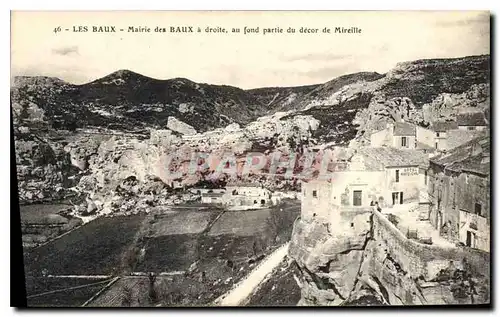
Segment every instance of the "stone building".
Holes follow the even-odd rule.
[[[435,148],[440,151],[446,150],[448,149],[447,140],[448,135],[450,130],[457,130],[458,128],[456,121],[437,121],[432,123],[432,129],[434,130],[435,134]]]
[[[388,123],[386,128],[371,134],[370,139],[370,143],[372,147],[388,146],[403,149],[421,149],[425,150],[434,149],[436,145],[435,136],[433,131],[416,125],[411,123],[401,122]]]
[[[431,203],[429,213],[429,219],[434,227],[438,229],[442,235],[453,241],[462,242],[467,246],[484,250],[489,252],[490,238],[490,145],[489,136],[483,136],[474,139],[448,152],[431,159],[429,173],[429,196]]]
[[[488,127],[487,126],[484,114],[481,112],[471,112],[467,113],[459,113],[457,116],[457,121],[458,129],[463,130],[467,130],[471,131],[478,130],[484,130]]]
[[[219,193],[220,192],[208,192],[206,193],[202,193],[201,196],[201,201],[202,203],[213,204],[221,204],[223,203],[223,199],[222,198],[224,194],[223,192]]]
[[[432,123],[432,129],[435,133],[435,145],[436,149],[440,152],[448,151],[453,149],[473,139],[483,135],[487,132],[487,128],[480,126],[479,128],[469,129],[468,126],[462,126],[460,129],[457,121],[437,121]],[[462,121],[462,124],[465,124],[465,121]],[[462,118],[466,118],[463,115]]]
[[[226,191],[222,197],[222,203],[233,209],[255,209],[268,207],[277,203],[273,196],[271,191],[259,184],[253,183],[235,183],[235,184],[226,184]]]
[[[419,202],[421,191],[425,191],[427,179],[426,173],[428,162],[427,155],[417,150],[402,150],[389,147],[362,147],[355,150],[353,154],[348,158],[330,165],[331,174],[329,179],[318,179],[303,183],[302,188],[302,217],[306,218],[319,216],[330,218],[338,211],[353,210],[362,210],[368,208],[376,202],[382,207],[391,207],[395,205]]]

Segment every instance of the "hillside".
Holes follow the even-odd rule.
[[[138,129],[148,127],[161,128],[166,126],[169,116],[173,116],[201,131],[205,131],[224,126],[234,122],[244,124],[265,113],[267,109],[255,97],[236,87],[199,84],[183,78],[164,80],[153,79],[127,70],[121,70],[84,85],[74,85],[55,79],[44,77],[21,77],[15,78],[11,96],[14,107],[27,108],[31,102],[44,111],[45,119],[53,128],[90,127],[97,127],[121,130],[127,130],[131,127]]]

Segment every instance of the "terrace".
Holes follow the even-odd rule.
[[[446,239],[440,235],[437,229],[433,227],[429,220],[422,220],[417,204],[405,204],[401,205],[396,205],[391,208],[382,209],[382,214],[386,215],[393,224],[407,237],[422,243],[437,245],[443,247],[455,247],[455,244]]]

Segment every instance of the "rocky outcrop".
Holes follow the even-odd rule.
[[[56,143],[51,143],[36,136],[30,133],[15,133],[16,165],[18,186],[19,200],[21,204],[25,204],[48,201],[59,200],[72,195],[68,188],[76,184],[77,180],[78,170],[72,166],[69,154],[65,152],[60,144]]]
[[[192,135],[197,133],[195,129],[191,126],[181,121],[174,117],[169,117],[167,123],[167,128],[176,132],[180,133],[184,135]]]
[[[333,228],[326,219],[315,218],[308,220],[298,219],[294,226],[289,254],[296,261],[301,272],[302,296],[299,305],[417,305],[440,304],[466,304],[489,303],[489,254],[463,249],[441,250],[436,246],[424,246],[392,231],[386,227],[388,220],[370,212],[358,214],[343,213],[339,224]]]

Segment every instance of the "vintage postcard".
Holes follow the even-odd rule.
[[[478,308],[490,305],[490,164],[490,13],[486,11],[150,11],[62,12],[13,11],[11,17],[11,104],[18,202],[12,205],[11,218],[19,232],[12,232],[12,240],[19,242],[11,277],[26,288],[22,300],[27,307],[385,306],[470,305]]]

